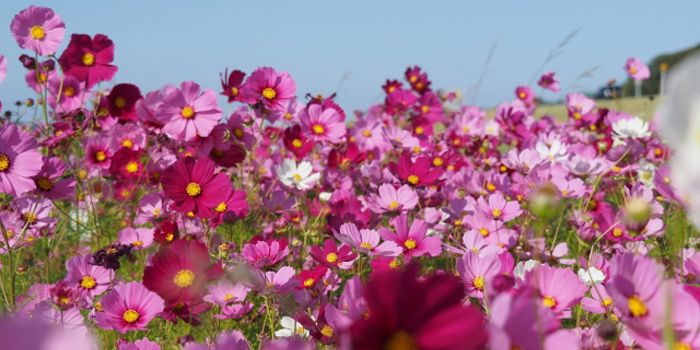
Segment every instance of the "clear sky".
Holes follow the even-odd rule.
[[[578,33],[544,69],[556,71],[564,90],[559,96],[545,95],[548,99],[562,98],[566,92],[595,90],[612,77],[622,81],[627,77],[622,67],[631,55],[647,62],[657,54],[686,48],[700,43],[700,2],[696,1],[412,1],[184,1],[180,0],[158,1],[46,1],[38,3],[21,0],[3,0],[0,6],[0,52],[8,59],[8,77],[0,87],[0,100],[6,106],[34,95],[22,79],[26,72],[17,59],[23,52],[11,36],[9,25],[15,14],[32,4],[54,8],[66,24],[67,34],[59,53],[66,47],[71,33],[106,34],[115,42],[115,63],[120,69],[111,84],[126,82],[137,84],[143,93],[191,79],[220,93],[219,73],[227,67],[248,73],[260,66],[270,66],[280,71],[288,71],[297,83],[297,95],[301,98],[307,93],[326,95],[336,91],[343,80],[336,100],[347,112],[368,107],[382,99],[381,86],[387,78],[402,78],[406,66],[419,65],[428,73],[434,88],[458,88],[467,92],[478,80],[491,47],[498,42],[476,102],[467,95],[467,101],[487,108],[513,98],[515,86],[528,84],[551,50],[573,31],[580,28]],[[576,76],[598,65],[593,77],[585,78],[570,88]],[[225,111],[225,99],[221,98],[220,105]]]

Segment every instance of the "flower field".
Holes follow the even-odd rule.
[[[700,167],[696,153],[700,124],[700,106],[686,95],[700,92],[700,65],[680,67],[685,73],[671,76],[669,95],[657,114],[656,102],[614,99],[600,104],[581,93],[568,93],[562,106],[540,105],[541,96],[561,90],[556,72],[544,72],[534,86],[515,86],[513,98],[491,111],[460,103],[457,92],[438,90],[420,66],[407,67],[404,76],[385,81],[382,102],[351,114],[330,97],[297,90],[292,73],[262,66],[249,73],[222,67],[221,86],[201,86],[192,80],[146,92],[134,84],[112,82],[120,63],[113,58],[118,45],[105,34],[68,34],[59,14],[48,8],[31,6],[15,15],[10,33],[25,52],[19,59],[0,56],[0,84],[9,70],[23,71],[33,98],[18,106],[0,106],[0,210],[0,349],[26,350],[101,349],[137,350],[350,349],[419,350],[465,349],[522,350],[553,349],[700,349],[700,241],[693,223],[698,215]],[[646,64],[632,58],[619,64],[634,81],[649,78]],[[229,100],[226,107],[217,102],[222,94]],[[69,44],[63,52],[56,52],[65,39]]]

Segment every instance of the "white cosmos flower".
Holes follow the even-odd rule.
[[[589,267],[587,270],[582,268],[578,270],[578,276],[579,280],[588,286],[592,286],[594,284],[602,284],[606,277],[604,273],[600,270],[594,267]]]
[[[547,158],[554,162],[559,162],[568,159],[567,147],[559,140],[553,140],[550,145],[549,145],[542,141],[538,141],[535,148],[542,157]]]
[[[524,276],[526,272],[531,270],[535,268],[536,266],[541,265],[541,263],[533,259],[531,259],[523,263],[522,261],[517,264],[514,269],[514,276],[519,279],[524,280]]]
[[[649,130],[649,123],[645,122],[645,121],[638,117],[634,116],[633,118],[629,119],[622,119],[620,120],[612,126],[613,130],[619,137],[624,138],[642,138],[650,136],[652,134]]]
[[[283,328],[275,332],[275,336],[280,337],[290,337],[294,335],[297,335],[305,337],[309,335],[309,332],[298,322],[290,317],[285,316],[280,320],[280,324]]]
[[[637,180],[645,185],[651,189],[655,189],[654,188],[653,176],[656,170],[656,166],[652,163],[645,160],[646,159],[641,159],[638,164],[641,167],[637,171]]]
[[[280,181],[287,186],[295,186],[297,189],[302,190],[310,188],[314,183],[320,179],[320,174],[318,173],[311,174],[313,170],[313,167],[311,163],[307,161],[303,161],[297,165],[295,161],[291,159],[285,159],[281,165],[277,169],[277,176]]]

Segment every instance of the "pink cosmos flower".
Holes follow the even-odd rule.
[[[111,64],[114,59],[114,43],[105,35],[101,34],[97,34],[92,38],[86,34],[71,34],[71,40],[59,59],[61,66],[66,74],[74,77],[78,80],[85,83],[86,90],[91,88],[101,81],[110,81],[119,69]]]
[[[325,141],[331,143],[338,143],[342,141],[346,133],[346,127],[339,114],[334,108],[328,108],[324,110],[322,105],[314,104],[299,113],[299,119],[302,131],[307,138],[315,142],[321,142]]]
[[[75,193],[75,186],[76,182],[75,178],[70,178],[60,179],[63,175],[67,167],[58,157],[53,157],[48,159],[44,158],[44,163],[40,172],[33,177],[37,188],[32,192],[35,194],[40,194],[49,199],[59,199],[72,197]]]
[[[0,84],[3,82],[6,77],[7,69],[7,62],[6,58],[2,55],[0,55]]]
[[[218,304],[223,306],[231,303],[244,301],[250,289],[239,282],[235,284],[229,280],[223,279],[215,284],[208,286],[209,294],[203,297],[203,300],[212,303]]]
[[[378,195],[374,194],[371,197],[368,202],[368,207],[376,213],[381,214],[387,212],[400,212],[404,213],[415,208],[418,203],[418,195],[410,186],[404,185],[396,189],[394,185],[390,184],[382,184],[378,190]]]
[[[264,295],[285,294],[290,294],[293,288],[297,287],[299,281],[293,278],[297,272],[291,266],[284,266],[275,271],[264,272],[260,270],[254,270],[252,278],[247,280],[243,280],[242,282],[251,289],[259,292]]]
[[[650,76],[650,71],[647,65],[646,65],[640,60],[633,57],[628,58],[624,67],[625,71],[629,74],[629,76],[635,80],[647,80]]]
[[[71,76],[65,76],[62,83],[60,79],[51,79],[49,82],[49,91],[50,93],[47,100],[50,106],[56,111],[60,113],[66,113],[81,107],[87,99],[83,93],[81,84],[78,80]],[[62,88],[60,98],[57,104],[56,97],[58,96],[60,88]]]
[[[155,342],[151,341],[147,338],[143,338],[132,343],[121,344],[118,346],[118,350],[162,350],[159,344]]]
[[[252,72],[250,76],[246,79],[241,92],[245,101],[249,104],[254,104],[261,100],[264,107],[271,110],[282,110],[286,109],[287,105],[295,99],[296,87],[294,81],[287,72],[276,72],[273,68],[267,67],[261,67]]]
[[[551,71],[550,72],[544,73],[541,77],[537,84],[543,88],[546,89],[550,90],[555,93],[558,93],[560,90],[559,84],[557,84],[561,81],[559,79],[554,77],[555,72]]]
[[[41,56],[47,56],[56,52],[63,40],[65,33],[65,24],[57,14],[50,8],[30,6],[14,16],[10,26],[13,36],[21,48],[29,49],[35,52]]]
[[[12,196],[19,196],[36,188],[35,181],[31,178],[40,172],[42,167],[41,155],[37,152],[37,140],[32,136],[26,132],[18,129],[16,125],[9,124],[4,126],[0,126],[0,193],[6,193]]]
[[[398,163],[389,163],[389,168],[393,174],[402,180],[415,187],[434,184],[439,178],[443,172],[442,168],[436,167],[431,170],[431,161],[426,157],[418,157],[415,162],[412,161],[409,153],[404,152],[399,159]]]
[[[506,201],[504,196],[498,192],[488,197],[488,202],[481,196],[477,201],[477,208],[485,217],[505,222],[509,221],[518,216],[521,215],[522,211],[520,204],[516,201]]]
[[[64,280],[70,284],[77,286],[79,291],[86,297],[91,299],[107,290],[110,286],[111,282],[111,272],[106,268],[92,264],[92,254],[77,255],[70,258],[66,263],[66,268],[67,272]]]
[[[408,223],[408,217],[404,214],[394,219],[394,226],[396,233],[388,229],[383,227],[379,229],[379,234],[385,241],[392,241],[403,249],[404,254],[407,258],[425,255],[432,257],[442,254],[442,242],[440,236],[426,236],[427,230],[427,224],[422,220],[417,219],[413,221],[409,230]]]
[[[388,112],[392,114],[397,115],[407,112],[418,99],[414,93],[410,90],[400,89],[396,89],[387,95],[385,103]]]
[[[534,93],[530,87],[524,86],[518,86],[516,89],[515,93],[517,98],[527,104],[532,102],[533,101],[535,97]]]
[[[269,241],[260,240],[246,244],[243,248],[241,253],[246,261],[252,265],[258,268],[266,266],[271,266],[282,260],[289,252],[286,239],[283,238],[279,240],[272,239]]]
[[[85,153],[85,157],[87,164],[96,167],[106,170],[110,168],[111,164],[111,159],[113,155],[108,146],[108,143],[106,139],[101,137],[97,137],[95,138],[86,138]]]
[[[566,95],[566,106],[570,117],[576,120],[582,119],[584,115],[591,113],[595,107],[595,102],[587,97],[583,94],[579,93],[570,93]]]
[[[246,192],[242,190],[227,189],[229,190],[221,195],[221,201],[212,211],[215,215],[212,221],[212,225],[218,225],[222,223],[226,220],[231,220],[228,222],[244,218],[248,213],[250,209],[246,199]]]
[[[457,271],[464,282],[466,291],[468,296],[481,299],[484,298],[484,290],[492,278],[500,274],[502,264],[498,254],[486,254],[482,256],[470,250],[465,253],[463,257],[457,260]]]
[[[180,89],[176,89],[167,94],[163,100],[163,104],[156,110],[156,118],[165,124],[162,130],[171,135],[180,141],[189,141],[193,139],[197,136],[203,137],[207,137],[223,117],[222,111],[217,105],[217,95],[213,90],[207,89],[200,94],[200,86],[192,81],[182,83]]]
[[[118,238],[118,243],[123,244],[132,244],[132,251],[143,250],[148,248],[153,245],[154,239],[154,229],[150,228],[138,228],[128,227],[119,232]]]
[[[29,229],[38,229],[51,227],[58,222],[58,219],[49,217],[51,211],[54,207],[53,202],[45,198],[41,198],[32,196],[23,196],[12,200],[11,206],[15,213],[22,219]]]
[[[318,262],[323,265],[330,267],[334,267],[344,269],[348,269],[352,267],[353,261],[357,258],[358,254],[356,253],[352,253],[352,247],[349,245],[342,245],[338,247],[334,239],[329,239],[324,242],[323,249],[315,245],[311,246],[309,254]]]
[[[526,284],[533,286],[539,294],[542,305],[552,310],[557,315],[564,318],[569,318],[568,312],[570,308],[579,303],[588,289],[570,269],[553,267],[542,264],[525,273],[524,279]]]
[[[403,252],[403,248],[399,247],[394,241],[387,241],[380,244],[380,235],[374,230],[370,230],[366,229],[358,230],[356,225],[353,223],[346,223],[340,226],[339,232],[334,233],[335,237],[342,242],[356,249],[358,252],[372,256],[372,255],[381,256],[389,256],[393,257],[397,256]]]
[[[117,285],[109,292],[101,298],[101,304],[104,311],[96,313],[96,321],[99,326],[106,330],[113,329],[122,334],[135,330],[148,330],[147,325],[156,315],[164,310],[164,300],[155,293],[150,291],[139,282],[133,281],[126,284],[122,282]]]
[[[508,168],[524,174],[528,174],[549,168],[550,164],[549,159],[542,157],[538,151],[528,148],[519,152],[517,149],[513,149],[507,152],[502,159],[503,164],[507,166]]]

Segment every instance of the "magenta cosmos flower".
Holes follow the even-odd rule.
[[[551,90],[552,92],[557,93],[561,90],[558,83],[561,81],[559,79],[554,77],[555,72],[551,71],[543,74],[540,79],[537,83],[540,86],[545,89]]]
[[[42,56],[46,56],[55,53],[62,42],[65,34],[65,24],[57,14],[50,8],[30,6],[22,11],[14,17],[10,26],[13,36],[21,48],[29,49],[37,53]]]
[[[32,177],[36,175],[41,171],[43,163],[41,155],[37,150],[37,140],[32,136],[26,132],[18,129],[13,123],[5,126],[0,127],[0,193],[6,193],[12,196],[19,196],[24,193],[37,188]]]
[[[250,104],[254,104],[261,100],[265,108],[272,110],[285,110],[288,104],[295,98],[296,88],[294,81],[287,72],[276,72],[273,68],[267,67],[262,67],[255,70],[246,80],[241,92],[246,102]]]
[[[318,246],[311,246],[309,254],[318,262],[323,265],[330,267],[335,267],[343,269],[349,269],[359,254],[352,252],[352,247],[348,245],[342,245],[338,247],[334,239],[329,239],[324,242],[323,250]]]
[[[200,94],[200,86],[192,81],[182,83],[180,89],[176,89],[167,94],[163,99],[163,103],[156,112],[156,119],[160,120],[164,122],[163,131],[170,134],[180,141],[188,141],[192,140],[196,137],[207,137],[223,117],[222,111],[217,105],[217,95],[213,90],[207,89]]]
[[[220,195],[231,190],[230,179],[224,173],[215,173],[215,163],[206,157],[195,160],[189,157],[177,161],[169,168],[163,172],[161,180],[165,194],[176,203],[171,206],[174,210],[186,213],[202,218],[212,218],[214,215],[210,209],[218,206],[221,200]]]
[[[339,113],[334,108],[328,108],[324,110],[321,105],[315,104],[304,110],[299,113],[299,119],[304,136],[313,141],[318,142],[326,141],[332,143],[338,143],[342,141],[346,133],[346,127]]]
[[[635,80],[644,80],[648,79],[650,75],[650,71],[647,65],[646,65],[640,60],[633,57],[628,58],[624,67],[625,71],[629,74],[629,76]]]
[[[59,59],[59,62],[65,73],[74,77],[85,84],[88,90],[101,81],[110,81],[119,69],[111,64],[114,59],[114,44],[106,35],[100,34],[96,34],[93,39],[89,35],[83,34],[72,34],[70,43]]]
[[[467,295],[471,297],[484,298],[484,291],[488,282],[493,278],[500,274],[502,264],[498,255],[494,254],[487,254],[481,257],[475,251],[468,250],[463,258],[457,259],[457,271],[464,282]]]
[[[145,267],[143,281],[145,287],[157,293],[171,303],[198,301],[207,290],[206,284],[217,279],[223,275],[223,270],[221,266],[221,262],[211,263],[207,248],[202,242],[179,239],[168,247],[164,246],[152,257],[152,265]]]
[[[389,168],[394,175],[412,186],[421,186],[434,184],[442,174],[443,172],[442,168],[438,167],[431,169],[432,162],[426,157],[418,157],[414,164],[409,153],[404,152],[399,159],[398,163],[389,163]]]
[[[349,328],[354,349],[425,349],[462,350],[481,349],[487,341],[488,335],[485,329],[481,313],[474,308],[463,304],[465,296],[464,289],[457,277],[446,274],[429,276],[423,279],[418,278],[419,265],[411,264],[403,271],[389,270],[378,275],[367,283],[364,293],[368,308],[367,316],[355,321]]]
[[[405,214],[395,218],[394,225],[396,232],[383,227],[379,229],[379,234],[385,241],[392,241],[404,249],[404,253],[407,258],[418,256],[427,255],[431,257],[437,256],[442,253],[442,242],[440,236],[426,236],[428,225],[422,220],[413,220],[409,230],[408,222],[408,218]]]
[[[72,197],[75,192],[75,186],[76,182],[75,178],[70,178],[60,179],[63,175],[67,167],[58,157],[54,157],[50,158],[44,158],[44,163],[39,173],[33,177],[36,187],[34,194],[40,194],[49,199],[58,199]]]
[[[134,281],[126,284],[122,282],[117,285],[100,300],[102,306],[103,312],[96,313],[96,321],[99,326],[106,330],[113,329],[120,333],[124,334],[129,331],[138,330],[148,330],[147,325],[156,315],[164,310],[164,300],[155,293],[151,292],[139,282]]]
[[[280,261],[289,254],[289,251],[286,239],[283,238],[279,240],[271,239],[267,241],[262,240],[252,241],[244,246],[242,250],[243,258],[249,263],[257,268],[260,268],[273,265]]]

